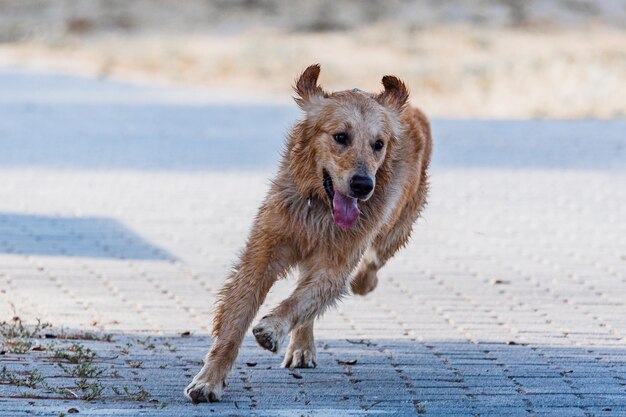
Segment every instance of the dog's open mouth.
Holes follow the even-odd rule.
[[[358,206],[358,199],[347,196],[335,191],[333,186],[332,179],[327,171],[323,170],[323,182],[324,188],[330,199],[333,212],[333,221],[340,227],[346,229],[351,228],[355,223],[360,213]]]
[[[334,196],[334,190],[331,177],[330,177],[329,173],[325,170],[323,170],[323,185],[326,192],[331,202],[332,203]]]

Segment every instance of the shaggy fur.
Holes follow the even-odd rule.
[[[201,370],[184,392],[193,402],[218,401],[245,334],[270,288],[293,267],[299,267],[300,277],[294,292],[255,326],[253,332],[259,345],[276,353],[287,334],[292,333],[283,363],[284,367],[316,367],[316,356],[313,332],[313,321],[351,288],[353,293],[365,295],[377,286],[377,272],[395,252],[407,243],[413,224],[424,206],[427,190],[427,172],[432,144],[429,124],[423,113],[407,105],[408,91],[403,82],[390,75],[381,79],[385,90],[376,95],[354,90],[327,93],[317,83],[320,67],[315,64],[306,69],[295,84],[296,102],[306,114],[290,133],[279,171],[257,215],[244,251],[219,294],[214,322],[214,342]],[[351,180],[355,174],[367,176],[373,180],[374,188],[366,195],[354,196]],[[352,214],[359,213],[354,222],[342,223],[340,211],[346,201],[353,203]]]

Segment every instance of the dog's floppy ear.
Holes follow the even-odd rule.
[[[306,111],[310,109],[312,105],[319,103],[323,98],[328,97],[321,87],[317,85],[317,82],[320,71],[320,64],[315,64],[308,67],[301,75],[298,79],[294,88],[297,96],[294,98],[299,107]]]
[[[399,112],[403,110],[407,103],[409,92],[405,84],[398,78],[394,76],[387,75],[382,78],[382,83],[385,89],[382,93],[378,94],[375,98],[380,104],[391,109]]]

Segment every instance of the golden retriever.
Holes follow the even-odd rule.
[[[276,307],[253,328],[253,335],[263,348],[276,353],[287,334],[292,335],[283,362],[284,367],[316,367],[316,353],[313,331],[315,319],[351,289],[353,293],[364,295],[376,288],[378,271],[394,253],[406,244],[415,221],[424,207],[428,186],[427,173],[432,145],[429,122],[421,111],[407,105],[409,93],[404,83],[394,76],[382,77],[384,91],[375,95],[357,89],[328,93],[318,85],[319,65],[312,65],[305,70],[295,84],[296,102],[305,115],[291,130],[279,170],[257,215],[244,250],[219,294],[213,328],[214,342],[201,370],[185,390],[186,396],[193,402],[220,401],[226,379],[235,361],[244,336],[274,282],[295,267],[299,268],[299,280],[293,293]]]

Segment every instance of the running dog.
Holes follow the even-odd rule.
[[[235,361],[244,336],[273,283],[297,266],[299,270],[299,279],[295,290],[252,329],[259,346],[276,353],[288,333],[291,337],[282,365],[286,367],[316,367],[316,351],[313,331],[315,319],[350,290],[355,294],[364,295],[376,288],[378,270],[408,241],[413,225],[425,205],[428,185],[427,173],[432,147],[430,125],[423,112],[407,105],[409,93],[404,83],[393,75],[381,78],[384,90],[375,95],[357,89],[328,93],[318,83],[320,65],[312,65],[305,70],[295,84],[296,102],[305,114],[290,133],[279,170],[258,212],[244,250],[218,296],[213,327],[214,342],[201,370],[185,390],[186,396],[195,403],[220,401],[226,379]]]

